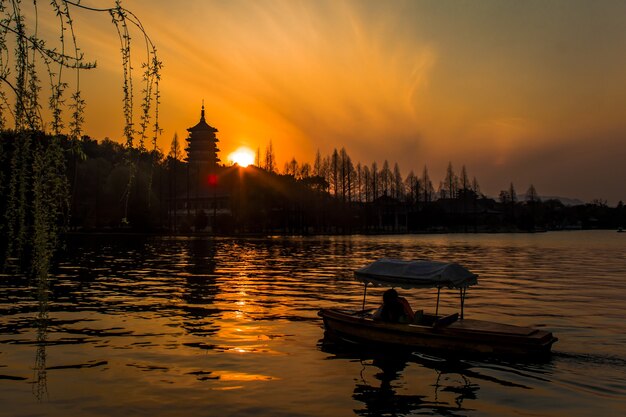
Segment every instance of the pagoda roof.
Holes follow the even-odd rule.
[[[194,126],[187,129],[187,131],[191,132],[198,131],[205,131],[218,132],[218,130],[207,123],[204,116],[205,114],[204,106],[203,104],[201,111],[201,117],[199,122]]]

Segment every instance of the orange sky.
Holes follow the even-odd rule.
[[[521,195],[533,182],[540,195],[556,195],[584,199],[603,198],[613,204],[626,197],[626,29],[626,2],[620,1],[390,1],[218,1],[188,0],[179,3],[163,0],[125,0],[124,5],[138,15],[157,46],[163,63],[161,122],[163,132],[159,145],[167,150],[175,132],[183,139],[187,128],[197,123],[203,98],[208,122],[219,130],[221,159],[242,145],[263,149],[271,138],[280,166],[294,155],[299,162],[312,162],[318,148],[324,155],[344,146],[356,162],[398,162],[404,176],[412,169],[419,174],[426,163],[435,182],[441,180],[449,160],[459,172],[464,163],[470,175],[478,178],[484,192],[494,197],[512,181]],[[118,139],[122,137],[121,68],[118,43],[108,15],[84,18],[82,13],[76,16],[76,30],[87,57],[98,61],[98,69],[82,75],[84,93],[87,99],[86,132],[93,137]],[[92,0],[83,3],[101,6],[113,2]]]

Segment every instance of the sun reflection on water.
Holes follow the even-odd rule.
[[[44,322],[37,322],[39,310],[28,282],[0,277],[0,400],[18,416],[37,415],[64,416],[69,412],[59,404],[70,404],[78,410],[96,410],[93,415],[109,415],[142,407],[154,415],[166,408],[174,415],[204,414],[209,406],[217,412],[233,409],[232,415],[244,415],[254,408],[256,415],[297,415],[404,414],[461,415],[470,411],[485,415],[552,413],[552,404],[570,404],[571,415],[622,415],[624,388],[620,383],[624,368],[623,241],[614,244],[586,233],[532,236],[380,236],[248,239],[206,238],[127,238],[128,249],[96,238],[79,242],[49,281],[49,313]],[[363,288],[353,280],[352,271],[372,259],[385,256],[451,258],[480,271],[479,285],[470,294],[465,312],[472,317],[543,325],[559,335],[554,361],[546,365],[466,362],[461,368],[439,368],[422,359],[385,362],[320,347],[323,331],[316,309],[338,305],[361,306]],[[44,346],[47,386],[46,401],[39,405],[32,389],[43,380],[33,373],[33,353]],[[407,294],[412,302],[431,308],[435,293]],[[458,309],[458,294],[447,291],[441,309]],[[381,293],[372,290],[368,303],[377,303]],[[40,325],[45,323],[45,337],[36,337]],[[589,277],[601,277],[590,287]],[[570,244],[571,236],[581,239]]]

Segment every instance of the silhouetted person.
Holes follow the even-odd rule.
[[[395,289],[388,289],[383,295],[383,303],[374,314],[374,319],[394,323],[411,323],[414,319],[414,313],[408,302],[404,297],[400,297]]]

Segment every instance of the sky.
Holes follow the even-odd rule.
[[[240,146],[263,150],[271,139],[280,167],[289,159],[312,163],[318,149],[323,156],[344,147],[356,163],[397,162],[404,176],[412,169],[417,175],[427,166],[436,187],[450,161],[458,174],[463,166],[477,179],[483,192],[495,197],[512,182],[520,195],[533,183],[540,195],[576,198],[586,201],[602,198],[612,204],[626,199],[626,1],[516,1],[512,0],[436,1],[295,1],[126,0],[122,3],[140,18],[163,60],[159,146],[167,152],[174,134],[186,138],[186,129],[197,123],[204,100],[207,122],[217,128],[221,160]],[[123,119],[121,103],[122,75],[118,41],[109,17],[76,12],[75,30],[86,58],[97,62],[98,68],[81,75],[81,85],[87,104],[85,132],[93,137],[121,140]],[[113,2],[88,0],[81,3],[103,7]]]

